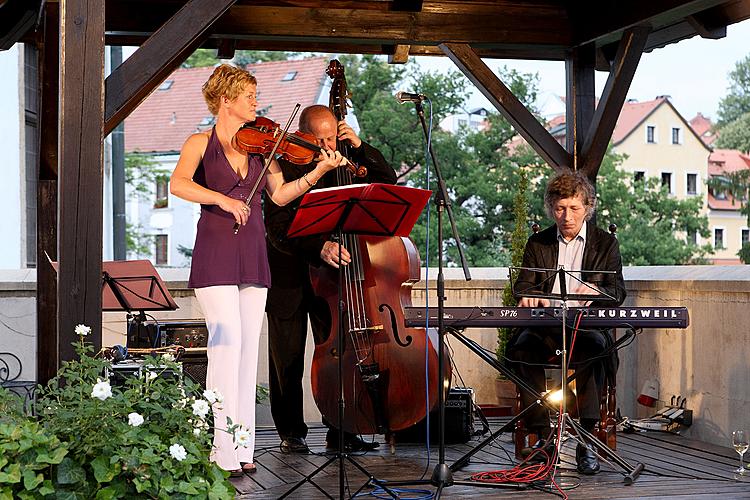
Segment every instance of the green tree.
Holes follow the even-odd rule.
[[[154,196],[157,182],[169,176],[170,172],[166,169],[159,167],[159,163],[154,159],[153,155],[136,152],[125,154],[125,184],[131,187],[133,195],[143,202]]]
[[[217,56],[217,51],[214,49],[198,49],[190,55],[182,64],[182,68],[187,68],[206,67],[213,66],[219,63],[219,60]]]
[[[299,54],[294,52],[274,51],[250,50],[237,50],[232,61],[239,66],[245,66],[261,62],[276,61],[283,61],[298,55]],[[218,64],[222,61],[218,58],[216,49],[198,49],[182,63],[182,68],[210,67]]]
[[[717,126],[722,127],[738,119],[743,115],[750,112],[750,54],[742,60],[737,62],[734,69],[729,73],[728,78],[730,83],[727,95],[721,99],[719,106]]]
[[[716,143],[717,147],[728,149],[735,149],[746,153],[750,153],[750,112],[747,112],[735,120],[728,123],[720,129],[720,133]]]

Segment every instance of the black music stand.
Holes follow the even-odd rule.
[[[563,265],[556,269],[511,267],[509,271],[514,296],[540,298],[561,301],[561,328],[562,336],[559,354],[561,358],[560,388],[562,396],[561,407],[553,409],[561,414],[557,422],[557,441],[556,445],[558,461],[554,464],[556,471],[558,466],[563,432],[568,426],[572,429],[579,443],[592,445],[601,455],[605,455],[628,473],[624,475],[626,484],[632,484],[644,469],[645,465],[639,462],[635,466],[631,465],[610,449],[595,436],[588,432],[568,414],[566,393],[568,385],[575,378],[575,374],[568,376],[567,353],[567,330],[568,300],[590,301],[598,299],[617,300],[613,296],[585,282],[581,277],[585,275],[593,275],[615,274],[617,271],[597,270],[566,270]],[[514,270],[533,273],[546,273],[546,278],[536,285],[523,290],[516,290],[517,281],[513,279],[512,274]],[[591,290],[592,294],[584,294],[568,293],[567,288],[567,277],[569,277]],[[540,288],[555,278],[559,283],[560,293],[545,293]],[[530,391],[534,397],[539,398],[538,391]],[[550,391],[543,396],[544,401],[554,391]],[[530,405],[527,409],[540,402],[538,398],[534,405]]]
[[[343,233],[388,236],[408,236],[431,194],[429,190],[386,184],[372,183],[320,189],[309,192],[303,198],[287,234],[289,238],[322,234],[338,234],[339,242],[343,242]],[[339,329],[337,342],[338,358],[338,449],[335,455],[297,483],[279,498],[285,498],[306,482],[313,484],[329,498],[334,498],[315,484],[312,478],[333,462],[338,461],[339,485],[339,498],[344,499],[345,481],[344,460],[347,460],[369,478],[357,491],[355,495],[371,483],[377,485],[393,498],[399,498],[384,482],[376,478],[344,451],[344,406],[343,361],[344,343],[343,324],[344,306],[341,294],[343,289],[343,266],[339,265],[338,318]],[[339,250],[339,262],[341,262],[341,244]]]

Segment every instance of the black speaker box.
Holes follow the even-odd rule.
[[[204,389],[206,389],[207,366],[208,362],[206,353],[206,349],[193,348],[185,352],[185,353],[179,360],[182,364],[183,374],[185,375],[198,384]]]
[[[449,444],[466,443],[474,433],[473,408],[473,388],[451,388],[445,401],[445,443]],[[398,442],[407,443],[425,443],[427,420],[426,418],[411,427],[395,432],[395,437]],[[430,435],[430,442],[434,444],[439,442],[438,415],[439,408],[435,408],[429,415]]]

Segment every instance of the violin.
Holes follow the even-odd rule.
[[[265,155],[271,153],[278,137],[282,130],[279,124],[265,117],[257,117],[255,121],[246,123],[234,136],[234,143],[236,148],[248,154],[258,154]],[[311,134],[298,131],[294,133],[287,133],[275,152],[286,160],[294,164],[299,165],[310,163],[321,149],[316,143],[316,138]],[[367,174],[367,168],[355,165],[347,159],[346,167],[354,176],[363,177]]]

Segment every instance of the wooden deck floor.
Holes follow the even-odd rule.
[[[602,471],[594,476],[580,476],[575,470],[573,439],[566,442],[563,448],[563,462],[556,478],[571,499],[679,498],[704,499],[714,498],[731,499],[750,498],[750,470],[745,478],[732,473],[738,465],[738,455],[730,448],[720,447],[665,433],[618,434],[618,454],[629,463],[644,462],[645,470],[632,486],[623,484],[622,469],[602,462]],[[258,471],[252,478],[233,479],[239,499],[263,499],[278,498],[286,493],[303,477],[313,472],[333,456],[325,451],[325,428],[312,427],[307,440],[312,452],[308,455],[287,455],[278,451],[279,440],[274,429],[258,429],[255,454]],[[504,435],[474,455],[467,466],[453,473],[453,480],[461,483],[444,488],[440,497],[449,499],[468,498],[495,498],[504,495],[514,498],[554,498],[552,494],[536,489],[487,488],[475,483],[465,484],[473,473],[512,468],[512,446],[509,433]],[[374,477],[385,482],[429,480],[438,461],[439,454],[436,444],[428,451],[424,445],[398,444],[394,455],[384,444],[374,452],[352,455],[352,459]],[[334,498],[339,498],[339,461],[335,460],[314,477],[314,481]],[[355,466],[345,460],[345,498],[351,498],[369,478]],[[437,488],[429,484],[400,486],[399,498],[431,498]],[[466,444],[446,446],[445,463],[450,466],[484,438],[477,437]],[[308,482],[287,497],[297,499],[329,498]],[[365,487],[356,498],[391,498],[386,494],[374,495],[372,488]],[[497,429],[506,419],[490,419],[491,429]]]

